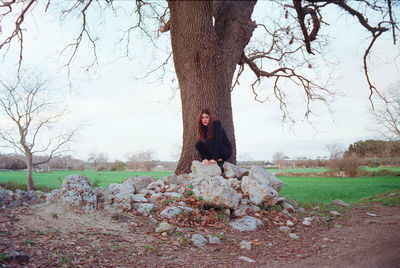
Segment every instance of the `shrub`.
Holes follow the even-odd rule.
[[[338,172],[342,171],[344,172],[346,176],[353,177],[357,176],[358,169],[360,166],[361,162],[358,155],[354,154],[346,154],[344,158],[334,158],[329,160],[328,163],[328,167],[332,170]]]

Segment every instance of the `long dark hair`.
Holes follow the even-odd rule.
[[[197,123],[197,132],[199,139],[203,141],[207,138],[209,139],[213,139],[214,138],[214,134],[213,123],[215,120],[215,118],[214,114],[211,113],[209,109],[205,109],[201,110],[198,116]],[[207,127],[203,125],[202,120],[201,121],[202,114],[206,114],[209,115],[210,118]],[[206,130],[207,128],[207,132],[206,134]]]

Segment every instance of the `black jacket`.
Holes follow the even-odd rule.
[[[222,158],[221,153],[222,149],[223,151],[229,150],[231,153],[232,151],[232,146],[220,121],[218,120],[217,120],[213,122],[214,133],[214,137],[213,140],[215,141],[215,145],[214,149],[213,158],[215,160]]]

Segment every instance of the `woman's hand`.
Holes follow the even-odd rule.
[[[204,166],[209,166],[210,162],[210,161],[206,159],[205,158],[202,162]]]
[[[212,159],[208,162],[211,164],[215,164],[216,162],[216,160]]]

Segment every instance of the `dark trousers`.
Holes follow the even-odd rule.
[[[199,153],[202,160],[205,159],[209,159],[207,160],[214,159],[216,160],[221,157],[223,161],[227,161],[230,157],[232,154],[232,147],[230,146],[226,146],[222,144],[219,144],[215,149],[216,145],[215,140],[206,139],[203,141],[199,140],[196,144],[195,147],[196,149]],[[219,155],[219,158],[215,157],[214,154],[216,150]]]

